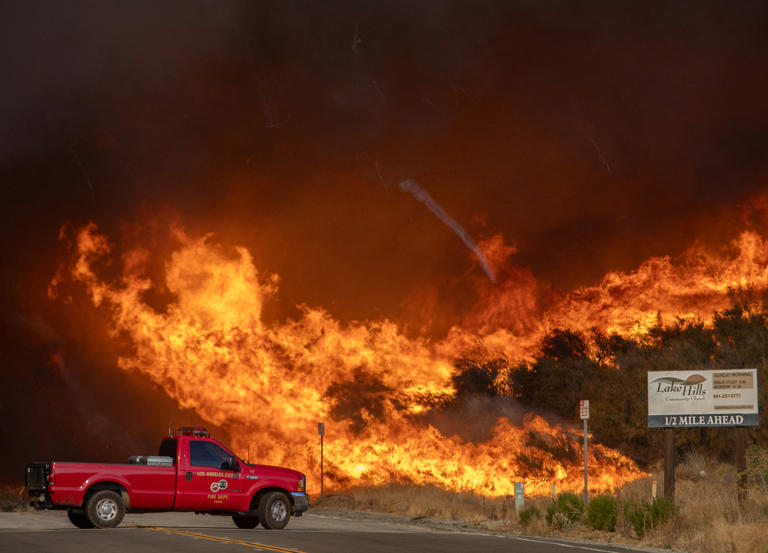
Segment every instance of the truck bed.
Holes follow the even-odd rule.
[[[96,482],[114,482],[121,485],[129,491],[130,504],[126,506],[129,510],[173,509],[176,491],[177,467],[151,466],[137,464],[70,462],[37,463],[36,465],[55,467],[55,491],[50,493],[50,500],[54,507],[81,506],[86,489]],[[40,478],[39,475],[29,488],[34,491],[47,492],[47,487],[40,489]]]

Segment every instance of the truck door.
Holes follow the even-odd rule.
[[[238,510],[247,509],[247,502],[244,497],[245,491],[245,481],[242,477],[239,463],[233,455],[215,442],[203,439],[189,439],[187,441],[189,465],[184,468],[183,487],[183,495],[180,508],[191,510]],[[237,471],[225,468],[230,459],[234,459]]]

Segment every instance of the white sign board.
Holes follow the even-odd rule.
[[[757,426],[759,421],[757,383],[757,369],[732,369],[726,370],[672,371],[648,372],[648,427],[707,427],[730,426]]]
[[[589,400],[580,400],[580,417],[582,420],[587,419],[589,419]]]

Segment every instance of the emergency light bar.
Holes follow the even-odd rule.
[[[209,437],[209,431],[204,427],[199,426],[197,427],[182,427],[178,429],[179,435],[201,437]]]

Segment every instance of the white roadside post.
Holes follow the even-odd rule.
[[[584,500],[585,506],[588,502],[588,430],[589,408],[589,400],[580,400],[580,417],[584,422]]]
[[[519,516],[520,511],[524,508],[524,482],[514,482],[514,490],[515,506],[516,514]]]

